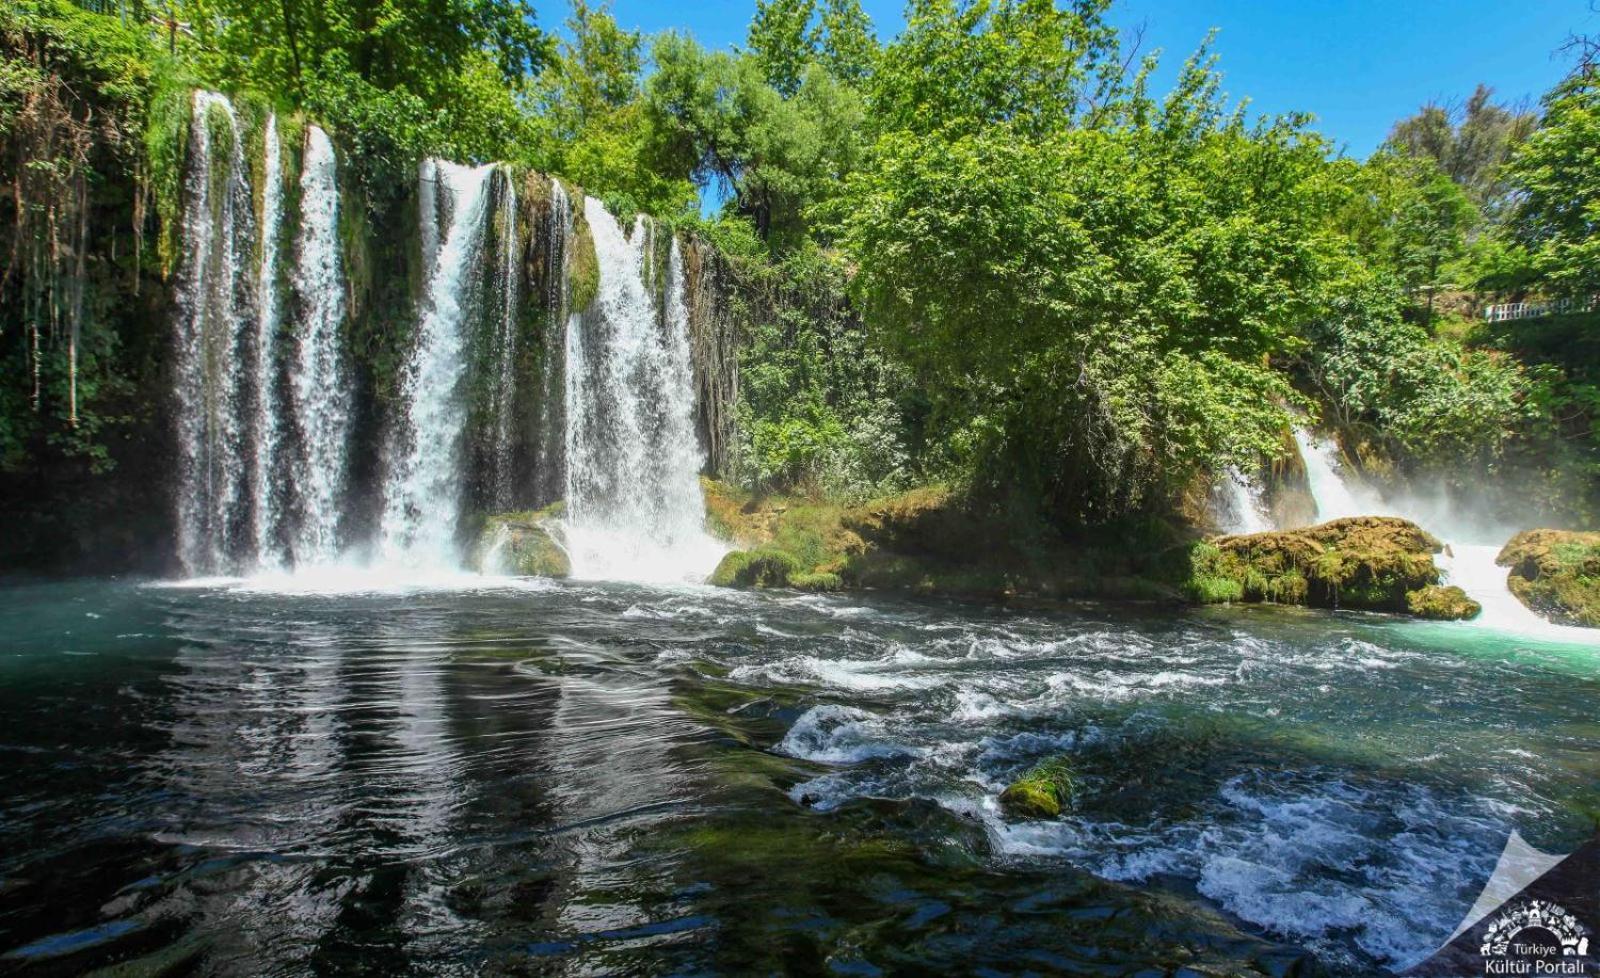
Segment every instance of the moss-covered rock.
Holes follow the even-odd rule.
[[[479,570],[483,572],[505,572],[528,576],[564,578],[571,574],[571,565],[567,554],[552,532],[564,512],[565,502],[557,502],[541,510],[498,514],[487,517],[476,548]]]
[[[829,571],[816,571],[814,572],[802,572],[791,574],[789,581],[790,586],[801,590],[817,592],[832,592],[844,590],[844,583],[840,574]]]
[[[1193,600],[1207,602],[1241,600],[1400,612],[1411,612],[1409,594],[1438,584],[1440,575],[1432,556],[1443,548],[1437,540],[1409,521],[1390,517],[1352,517],[1297,530],[1218,537],[1190,549],[1190,573],[1183,590]]]
[[[1075,791],[1074,772],[1067,757],[1054,757],[1040,762],[1002,792],[999,799],[1002,809],[1010,816],[1027,818],[1056,818],[1070,805]]]
[[[599,290],[599,271],[597,251],[591,230],[579,207],[574,214],[574,227],[572,249],[568,267],[568,301],[572,310],[579,311],[585,310],[594,302]]]
[[[708,583],[716,586],[750,588],[791,586],[792,577],[803,572],[803,566],[797,558],[783,550],[775,547],[766,547],[754,550],[731,551],[723,557],[708,579]]]
[[[1529,609],[1555,623],[1587,627],[1600,627],[1600,533],[1537,529],[1519,533],[1508,542],[1497,557],[1497,563],[1509,568],[1508,587]]]
[[[1482,611],[1481,605],[1469,597],[1460,587],[1452,586],[1431,585],[1408,593],[1406,597],[1408,609],[1414,616],[1435,620],[1467,620],[1477,617]]]

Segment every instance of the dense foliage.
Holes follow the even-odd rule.
[[[908,0],[905,31],[883,44],[856,0],[754,0],[747,40],[738,50],[710,51],[680,32],[647,37],[619,26],[606,5],[577,0],[559,32],[546,33],[526,0],[176,0],[171,4],[21,0],[0,11],[0,220],[12,234],[0,283],[0,467],[28,485],[58,463],[101,472],[119,463],[111,445],[160,413],[151,390],[164,322],[146,279],[168,268],[154,214],[174,214],[189,87],[222,87],[257,109],[296,110],[328,126],[369,187],[398,184],[422,154],[504,160],[561,174],[612,204],[690,225],[722,248],[743,330],[738,477],[751,486],[856,497],[937,480],[1071,528],[1166,511],[1228,467],[1262,469],[1284,452],[1286,427],[1309,413],[1336,427],[1361,462],[1398,479],[1444,476],[1466,487],[1523,469],[1528,503],[1591,515],[1600,499],[1600,393],[1583,316],[1484,326],[1486,302],[1566,298],[1582,307],[1600,290],[1600,90],[1592,61],[1584,61],[1534,109],[1502,105],[1482,86],[1461,104],[1424,106],[1366,161],[1345,157],[1302,116],[1257,118],[1222,97],[1218,67],[1202,46],[1169,94],[1148,91],[1154,58],[1138,56],[1107,20],[1108,0]]]

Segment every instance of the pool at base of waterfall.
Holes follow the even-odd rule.
[[[1269,608],[1153,612],[1091,605],[1051,614],[884,599],[456,575],[427,581],[269,578],[162,585],[117,582],[15,583],[1,592],[0,736],[0,971],[243,974],[268,972],[745,974],[778,972],[1369,975],[1400,970],[1430,954],[1462,920],[1513,829],[1545,852],[1567,853],[1588,837],[1600,799],[1599,681],[1592,648],[1535,644],[1468,627]],[[1032,821],[1005,816],[997,795],[1040,761],[1064,757],[1072,772],[1071,801],[1061,818]]]

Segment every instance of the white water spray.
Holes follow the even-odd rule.
[[[254,562],[254,492],[246,479],[241,452],[254,438],[254,372],[240,367],[240,359],[255,359],[255,284],[249,271],[254,239],[252,201],[242,135],[232,104],[222,95],[196,91],[192,103],[190,162],[183,226],[185,250],[177,292],[174,331],[174,364],[178,455],[177,494],[178,558],[190,575],[233,570]],[[213,147],[214,127],[219,130],[224,145]]]
[[[1342,475],[1331,436],[1319,444],[1305,429],[1294,430],[1307,471],[1311,493],[1317,505],[1319,521],[1359,515],[1395,516],[1413,521],[1437,537],[1446,547],[1436,559],[1445,584],[1457,586],[1482,607],[1482,613],[1467,624],[1493,631],[1554,641],[1592,643],[1600,640],[1595,630],[1552,624],[1527,608],[1507,587],[1508,570],[1495,562],[1502,547],[1486,538],[1505,540],[1510,535],[1504,530],[1459,524],[1443,499],[1432,505],[1393,506],[1384,502],[1363,487],[1355,487]]]
[[[473,302],[471,274],[484,247],[488,182],[493,166],[468,167],[436,160],[424,168],[424,182],[431,172],[448,194],[450,213],[447,232],[433,235],[439,242],[412,355],[402,378],[402,395],[407,407],[392,447],[381,528],[380,557],[386,563],[426,569],[453,568],[461,562],[456,537],[462,502],[462,438],[467,409],[462,384],[467,322]],[[424,211],[424,225],[435,215]]]
[[[341,329],[346,315],[339,229],[339,201],[336,154],[324,130],[308,125],[300,183],[300,224],[293,280],[301,314],[296,326],[297,341],[291,415],[300,440],[293,476],[302,514],[292,545],[296,565],[327,563],[338,554],[337,530],[346,486],[351,401],[350,386],[341,349]]]
[[[283,210],[281,142],[275,113],[268,118],[264,134],[264,160],[262,210],[257,288],[255,407],[256,446],[251,458],[251,480],[254,488],[253,543],[259,568],[269,570],[282,566],[284,556],[277,542],[282,517],[280,496],[275,487],[275,475],[279,462],[283,438],[276,408],[278,394],[277,371],[277,336],[281,321],[278,269]]]
[[[592,307],[568,318],[566,344],[566,541],[574,577],[647,581],[701,581],[726,549],[704,531],[704,497],[697,477],[705,459],[695,431],[692,375],[681,255],[675,239],[669,249],[666,287],[658,304],[650,286],[654,256],[651,227],[640,219],[629,236],[599,201],[588,198],[583,211],[594,240],[599,268],[599,293]]]
[[[1253,534],[1271,530],[1274,526],[1267,514],[1260,484],[1233,466],[1228,466],[1213,490],[1213,505],[1220,530],[1230,534]]]

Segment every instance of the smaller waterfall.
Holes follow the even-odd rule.
[[[1437,559],[1446,583],[1458,586],[1482,606],[1482,613],[1472,623],[1499,631],[1544,638],[1574,640],[1590,643],[1598,640],[1593,630],[1557,625],[1545,620],[1524,605],[1507,587],[1508,569],[1495,563],[1501,546],[1451,542],[1445,553]]]
[[[540,395],[540,417],[535,496],[541,506],[566,497],[566,414],[565,410],[566,380],[564,356],[569,318],[567,261],[573,226],[571,199],[560,181],[552,177],[550,181],[550,197],[544,244],[544,265],[546,324],[542,337],[544,350]]]
[[[253,544],[261,569],[274,569],[283,565],[284,555],[278,541],[282,521],[281,494],[276,490],[275,478],[280,460],[282,437],[277,407],[278,335],[281,319],[278,283],[279,242],[283,220],[282,151],[275,113],[269,117],[265,128],[259,269],[257,287],[257,323],[255,392],[255,428],[258,440],[251,461],[251,478],[254,488]]]
[[[183,225],[184,254],[176,293],[173,356],[178,455],[177,496],[178,556],[190,575],[231,571],[254,563],[255,493],[241,459],[258,442],[255,428],[257,335],[254,279],[250,272],[254,244],[252,197],[241,129],[232,104],[220,94],[196,91],[192,103],[190,151]],[[215,135],[222,135],[224,146],[214,146]]]
[[[1294,434],[1306,471],[1311,494],[1317,506],[1317,520],[1321,522],[1360,515],[1389,515],[1380,503],[1363,492],[1358,496],[1358,492],[1342,477],[1336,441],[1330,436],[1318,441],[1307,428],[1295,427]]]
[[[462,504],[462,446],[466,407],[462,383],[467,321],[474,305],[473,274],[484,245],[490,166],[469,167],[435,160],[423,170],[425,186],[431,174],[447,193],[450,213],[446,233],[423,236],[439,242],[430,275],[414,348],[401,383],[406,412],[396,430],[389,463],[381,528],[380,554],[385,563],[432,569],[459,567],[460,555],[456,539]],[[424,210],[424,225],[436,216]]]
[[[496,296],[493,338],[495,375],[492,382],[491,424],[488,480],[490,500],[495,511],[506,511],[514,508],[515,414],[517,399],[516,369],[518,354],[520,280],[523,256],[520,249],[518,196],[512,171],[502,170],[502,192],[498,215],[499,223],[497,245],[499,261],[494,285]]]
[[[1595,642],[1593,630],[1554,625],[1531,611],[1508,589],[1508,569],[1495,564],[1501,545],[1481,542],[1485,537],[1505,539],[1508,532],[1464,525],[1453,519],[1442,499],[1427,507],[1418,503],[1393,507],[1349,485],[1340,474],[1331,437],[1318,444],[1307,430],[1295,429],[1295,438],[1300,447],[1320,520],[1362,515],[1396,516],[1410,520],[1436,536],[1444,544],[1444,552],[1435,558],[1445,584],[1458,586],[1483,608],[1481,614],[1469,624],[1499,632],[1560,641]]]
[[[1220,529],[1229,534],[1251,534],[1269,531],[1274,528],[1262,499],[1262,488],[1257,482],[1233,466],[1229,466],[1213,489],[1213,507]]]
[[[665,289],[651,289],[656,255],[650,225],[640,218],[628,235],[600,202],[590,198],[584,201],[584,217],[593,236],[599,268],[599,293],[592,307],[568,318],[566,345],[566,412],[567,510],[565,538],[575,577],[651,581],[704,580],[725,549],[704,530],[704,498],[698,479],[705,456],[695,433],[693,385],[682,257],[675,238],[668,249]]]
[[[292,547],[296,565],[330,562],[339,554],[338,528],[347,479],[347,446],[350,422],[350,383],[344,363],[341,332],[346,312],[339,228],[339,201],[336,154],[327,133],[315,125],[307,126],[300,184],[300,223],[292,285],[299,300],[291,414],[299,441],[292,478],[301,514]]]

